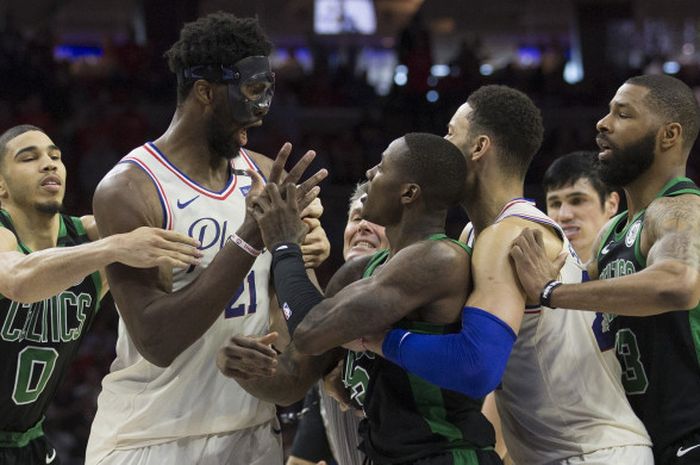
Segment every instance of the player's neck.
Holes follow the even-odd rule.
[[[220,155],[211,153],[208,147],[205,128],[201,121],[192,121],[192,116],[177,110],[166,132],[153,142],[157,148],[181,171],[200,185],[215,191],[221,190],[226,184],[230,175],[229,168],[230,161]]]
[[[649,169],[635,180],[635,181],[624,187],[627,202],[628,212],[628,218],[632,218],[640,211],[648,207],[651,202],[655,199],[665,185],[674,178],[686,176],[685,166],[676,166],[670,169],[668,166],[652,165]]]
[[[418,216],[414,216],[409,214],[405,214],[401,221],[395,225],[386,226],[386,235],[389,242],[392,256],[403,248],[425,239],[431,235],[445,232],[446,211],[439,211]]]
[[[57,243],[58,235],[60,224],[60,218],[58,214],[47,214],[36,211],[29,211],[29,209],[21,209],[9,203],[2,206],[10,215],[14,227],[18,235],[18,239],[31,250],[35,251],[55,247]]]
[[[523,184],[523,180],[503,178],[495,180],[486,178],[482,179],[479,183],[473,194],[468,196],[468,200],[464,202],[463,206],[467,212],[477,234],[492,225],[507,203],[516,198],[522,198],[524,194]]]

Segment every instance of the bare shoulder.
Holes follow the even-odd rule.
[[[471,261],[470,257],[465,248],[450,240],[424,240],[401,249],[377,275],[381,279],[389,277],[392,281],[397,279],[410,282],[436,276],[445,277],[440,281],[449,286],[449,281],[454,280],[461,282],[465,279],[464,273],[469,273]]]
[[[645,227],[650,227],[657,231],[662,231],[670,229],[676,230],[690,228],[694,228],[700,225],[700,196],[689,194],[685,194],[673,197],[661,197],[654,200],[647,209],[645,216]]]
[[[554,227],[541,223],[532,221],[517,217],[508,217],[503,220],[488,227],[477,237],[474,248],[474,257],[480,256],[496,254],[500,255],[509,256],[512,241],[525,229],[532,229],[540,231],[542,235],[544,246],[548,256],[553,259],[559,255],[563,244],[561,239],[555,231]]]
[[[364,271],[372,258],[372,255],[367,255],[354,258],[346,262],[338,269],[329,282],[326,288],[325,294],[327,297],[331,297],[348,285],[363,278]]]
[[[85,215],[80,218],[82,225],[85,230],[89,240],[94,241],[99,239],[99,234],[94,216],[92,215]]]
[[[126,163],[116,165],[101,181],[96,189],[93,199],[93,210],[101,237],[105,237],[115,233],[127,232],[144,225],[161,227],[163,220],[163,214],[157,190],[149,176],[137,166]]]
[[[8,229],[4,228],[0,228],[0,252],[16,251],[18,246],[18,242],[16,236]]]

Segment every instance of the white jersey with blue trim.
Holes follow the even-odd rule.
[[[218,349],[234,334],[261,335],[269,330],[269,298],[268,289],[271,257],[267,252],[257,258],[239,290],[218,319],[194,344],[178,355],[168,368],[160,368],[140,356],[120,317],[116,358],[103,382],[103,389],[98,399],[98,409],[92,428],[87,450],[87,463],[96,463],[112,450],[141,447],[189,437],[226,433],[258,425],[271,420],[275,415],[275,405],[256,399],[218,371],[215,361]],[[186,269],[177,269],[173,271],[172,290],[176,291],[194,280],[213,259],[229,237],[242,224],[245,214],[245,198],[251,185],[251,177],[239,174],[246,169],[258,169],[243,149],[232,161],[232,174],[225,188],[219,192],[213,192],[197,184],[180,171],[151,142],[132,151],[119,163],[131,163],[143,170],[151,179],[156,187],[163,210],[164,228],[180,232],[199,240],[203,254],[200,265]]]
[[[504,438],[514,463],[532,465],[547,464],[606,448],[633,445],[652,445],[646,430],[631,409],[621,384],[621,369],[614,352],[614,336],[602,314],[584,311],[538,307],[526,307],[520,331],[510,357],[500,386],[496,393],[496,402],[501,419]],[[526,199],[515,199],[505,206],[496,223],[512,216],[550,226],[563,240],[563,250],[569,255],[558,279],[565,283],[581,283],[584,275],[583,267],[560,227]]]

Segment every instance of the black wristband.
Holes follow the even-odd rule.
[[[295,243],[279,243],[272,248],[272,272],[274,285],[278,300],[284,314],[290,335],[293,335],[296,328],[313,307],[322,301],[324,297],[314,285],[307,275],[300,246]]]
[[[550,280],[545,286],[542,291],[540,295],[540,305],[551,308],[556,308],[551,303],[551,299],[554,289],[555,289],[563,284],[561,281],[555,280]]]

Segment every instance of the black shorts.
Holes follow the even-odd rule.
[[[660,451],[654,450],[655,462],[658,465],[700,465],[700,431],[685,436],[682,440]]]
[[[60,461],[54,448],[44,436],[41,436],[32,440],[25,447],[0,447],[0,464],[5,465],[60,465]]]

